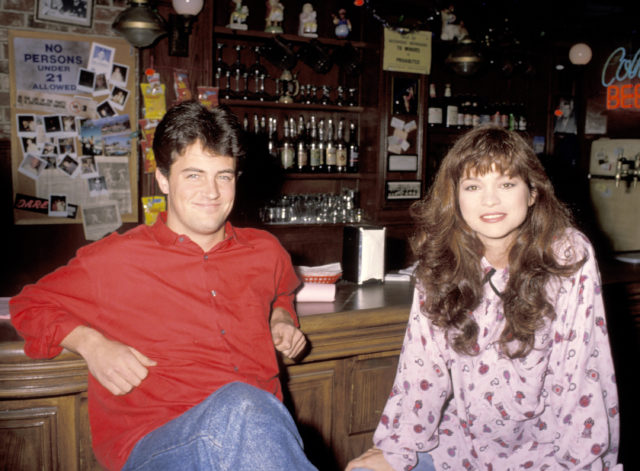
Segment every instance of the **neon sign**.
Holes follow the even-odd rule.
[[[619,47],[610,54],[603,67],[601,81],[602,85],[607,88],[607,94],[606,105],[607,109],[635,109],[640,110],[640,83],[634,84],[628,83],[634,79],[640,78],[640,48],[633,57],[627,57],[627,50],[623,47]]]

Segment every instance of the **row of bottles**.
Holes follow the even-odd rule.
[[[527,122],[524,104],[498,103],[488,103],[475,96],[462,95],[458,96],[453,96],[450,83],[445,85],[443,97],[438,97],[436,90],[436,85],[431,83],[429,89],[428,116],[428,123],[430,127],[444,127],[452,129],[465,129],[489,123],[495,124],[511,130],[527,131]]]
[[[268,117],[253,114],[253,133],[260,134],[267,137],[267,148],[269,155],[278,160],[283,169],[288,172],[332,173],[359,172],[359,148],[356,124],[352,121],[347,124],[343,117],[336,124],[332,118],[326,119],[318,119],[314,114],[306,122],[304,116],[300,115],[297,121],[292,117],[282,119],[282,139],[279,134],[280,124],[278,118],[274,116]],[[250,128],[249,117],[245,114],[243,125],[245,132],[251,132]],[[345,139],[347,131],[349,138]]]

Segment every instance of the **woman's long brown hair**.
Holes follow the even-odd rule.
[[[470,355],[477,353],[478,325],[470,314],[480,304],[483,293],[483,276],[481,261],[484,251],[483,244],[462,218],[457,199],[459,181],[469,173],[483,175],[494,170],[509,176],[522,178],[536,197],[509,251],[509,281],[501,296],[506,323],[499,340],[503,352],[512,358],[525,357],[534,346],[536,330],[542,326],[545,318],[554,319],[555,312],[546,295],[545,287],[552,277],[563,277],[574,273],[584,262],[581,254],[570,263],[560,263],[554,253],[554,247],[572,224],[571,214],[555,196],[552,185],[535,153],[525,140],[516,133],[499,127],[489,126],[473,129],[461,137],[446,155],[426,197],[411,207],[411,213],[416,222],[416,231],[410,242],[418,260],[416,276],[427,294],[423,309],[435,325],[445,330],[452,348],[459,353]]]

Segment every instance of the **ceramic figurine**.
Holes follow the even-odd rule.
[[[247,30],[247,26],[246,22],[249,12],[248,6],[242,5],[242,0],[232,0],[233,10],[230,16],[230,21],[227,27],[232,29],[243,30]]]
[[[442,26],[441,35],[441,40],[445,41],[462,40],[468,36],[468,32],[463,23],[463,22],[456,23],[457,18],[455,14],[453,4],[447,8],[441,11]]]
[[[308,37],[317,37],[317,24],[316,17],[317,15],[311,3],[305,3],[299,16],[299,22],[298,35]]]
[[[348,37],[350,33],[352,28],[350,20],[346,16],[346,9],[342,8],[338,10],[338,15],[332,14],[333,20],[335,27],[335,34],[338,38],[343,39]]]
[[[282,22],[283,24],[284,10],[284,6],[277,0],[266,0],[266,23],[265,32],[278,33],[283,33]]]

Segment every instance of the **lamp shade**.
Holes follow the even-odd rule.
[[[589,63],[592,57],[592,50],[587,44],[583,43],[576,43],[570,48],[569,53],[569,58],[572,64],[577,65],[585,65]]]
[[[112,25],[112,29],[120,34],[131,44],[136,47],[146,47],[152,44],[160,37],[166,33],[166,25],[164,20],[157,12],[153,11],[148,7],[147,0],[130,0],[130,6],[119,14]]]
[[[183,15],[191,16],[195,16],[199,14],[203,7],[204,0],[172,0],[173,7],[178,14]]]
[[[469,39],[463,39],[460,43],[448,56],[445,61],[452,69],[456,73],[463,76],[469,76],[476,73],[484,61],[483,56],[477,48],[475,42]]]

